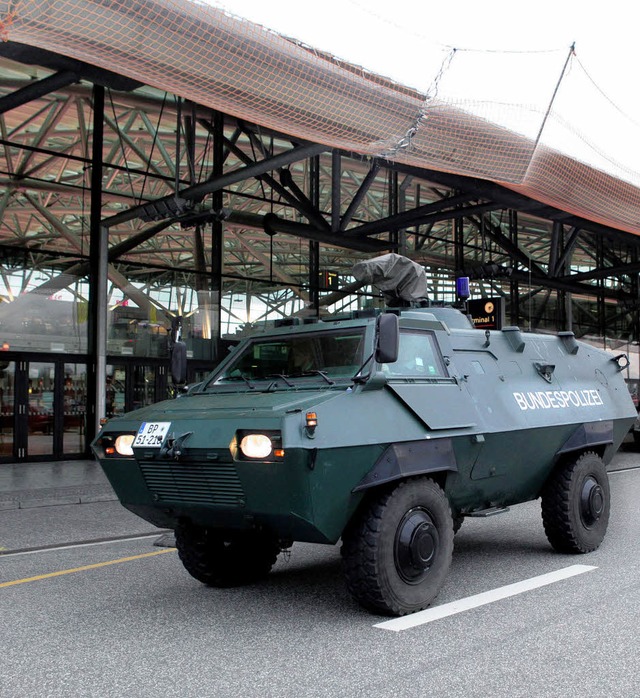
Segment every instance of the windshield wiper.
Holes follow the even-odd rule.
[[[294,374],[291,374],[290,377],[300,377],[312,375],[319,375],[330,385],[334,385],[335,383],[327,374],[324,370],[309,370]]]
[[[255,387],[247,377],[242,374],[231,376],[222,377],[222,380],[227,381],[235,381],[242,380],[246,383],[249,388],[253,390]]]
[[[288,380],[288,376],[284,374],[276,373],[272,374],[269,374],[264,377],[266,378],[275,377],[280,378],[285,382],[288,387],[295,387],[295,384]]]

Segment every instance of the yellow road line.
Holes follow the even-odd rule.
[[[107,566],[159,555],[171,552],[175,552],[175,549],[171,548],[138,555],[121,558],[113,560],[55,572],[12,581],[0,583],[0,588],[31,582],[42,580],[59,576],[95,569]]]

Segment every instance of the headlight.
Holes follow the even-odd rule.
[[[280,462],[284,460],[285,453],[282,447],[282,433],[278,430],[269,430],[239,429],[235,434],[229,446],[233,460],[244,461]]]
[[[132,444],[136,435],[130,434],[123,434],[118,436],[115,440],[115,449],[118,454],[124,456],[133,456]]]
[[[100,458],[134,458],[132,446],[136,433],[125,433],[121,434],[107,433],[99,436],[95,444],[95,449],[96,455]]]
[[[239,446],[240,450],[245,457],[259,459],[265,459],[271,454],[273,445],[270,437],[264,434],[246,434],[241,440]]]

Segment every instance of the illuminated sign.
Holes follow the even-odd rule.
[[[322,290],[339,290],[340,286],[339,278],[337,273],[328,271],[320,271],[319,274],[319,285]]]
[[[475,327],[478,329],[500,330],[504,324],[504,303],[501,297],[495,298],[487,298],[467,301],[467,306],[468,312],[472,319]]]

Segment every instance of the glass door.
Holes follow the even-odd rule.
[[[62,425],[62,450],[65,455],[83,454],[85,450],[86,419],[87,371],[86,363],[65,363],[64,365]]]
[[[86,363],[70,363],[61,358],[49,360],[0,360],[0,461],[48,460],[87,454],[86,431],[86,397],[87,375]]]
[[[155,367],[144,365],[135,365],[131,367],[131,373],[133,400],[132,409],[137,409],[151,404],[156,402],[156,371]]]
[[[38,456],[52,456],[54,452],[54,409],[55,405],[54,398],[56,379],[56,362],[29,362],[27,366],[27,407],[26,412],[27,440],[26,453],[27,457]],[[19,410],[19,417],[24,415],[23,410]]]
[[[16,361],[2,361],[0,364],[0,458],[4,460],[10,459],[14,457],[15,426],[15,399],[16,377]]]
[[[154,365],[134,362],[107,364],[105,413],[107,418],[149,405],[167,397],[166,367],[160,364]]]
[[[106,405],[105,414],[107,419],[124,413],[126,409],[127,393],[127,374],[125,365],[115,365],[111,364],[107,366],[106,389]]]

